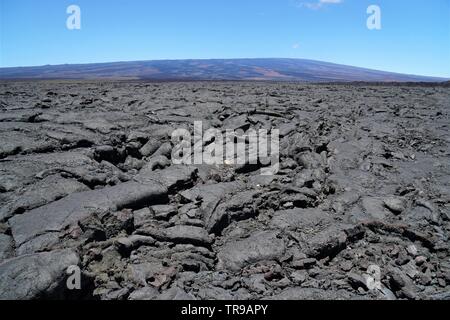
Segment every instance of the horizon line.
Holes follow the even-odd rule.
[[[231,60],[299,60],[317,62],[325,63],[335,65],[364,69],[370,71],[374,71],[390,73],[400,75],[422,77],[434,78],[446,81],[450,80],[450,76],[428,75],[408,73],[405,73],[397,71],[390,71],[382,69],[377,69],[369,67],[353,65],[347,64],[307,58],[274,57],[242,57],[240,58],[177,58],[173,59],[169,58],[147,59],[129,60],[104,61],[100,62],[61,63],[53,64],[33,65],[11,66],[0,66],[0,70],[6,69],[23,68],[57,67],[60,66],[78,66],[83,65],[106,64],[141,62],[166,61],[208,61]]]

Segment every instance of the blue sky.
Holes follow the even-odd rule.
[[[450,77],[450,0],[190,0],[0,0],[0,67],[74,63],[87,63],[160,59],[284,57],[313,59],[403,73]],[[376,3],[381,9],[382,30],[370,30],[366,27],[367,7]],[[66,29],[67,7],[73,3],[81,8],[81,30],[70,30]]]

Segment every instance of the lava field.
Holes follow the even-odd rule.
[[[310,84],[282,82],[212,82],[54,81],[0,81],[0,299],[202,300],[317,299],[450,299],[450,92],[448,84]],[[279,130],[279,169],[271,175],[262,175],[263,164],[173,164],[173,133],[177,128],[193,132],[194,121],[201,121],[204,130]],[[78,269],[80,288],[69,287]]]

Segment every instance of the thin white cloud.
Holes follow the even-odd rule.
[[[300,44],[298,43],[294,43],[292,46],[293,49],[297,49],[300,48]]]
[[[307,7],[305,8],[316,10],[321,8],[326,5],[334,5],[343,3],[343,0],[319,0],[315,2],[301,2],[297,3],[297,7]]]
[[[325,3],[323,4],[330,3],[338,4],[344,2],[341,0],[319,0],[320,3]]]

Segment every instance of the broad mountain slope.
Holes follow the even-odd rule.
[[[272,59],[224,59],[202,60],[161,60],[107,63],[63,65],[52,65],[29,67],[0,68],[0,79],[134,79],[157,80],[263,80],[320,82],[329,81],[360,81],[429,82],[444,81],[449,79],[393,73],[312,60],[296,59],[270,58]]]

